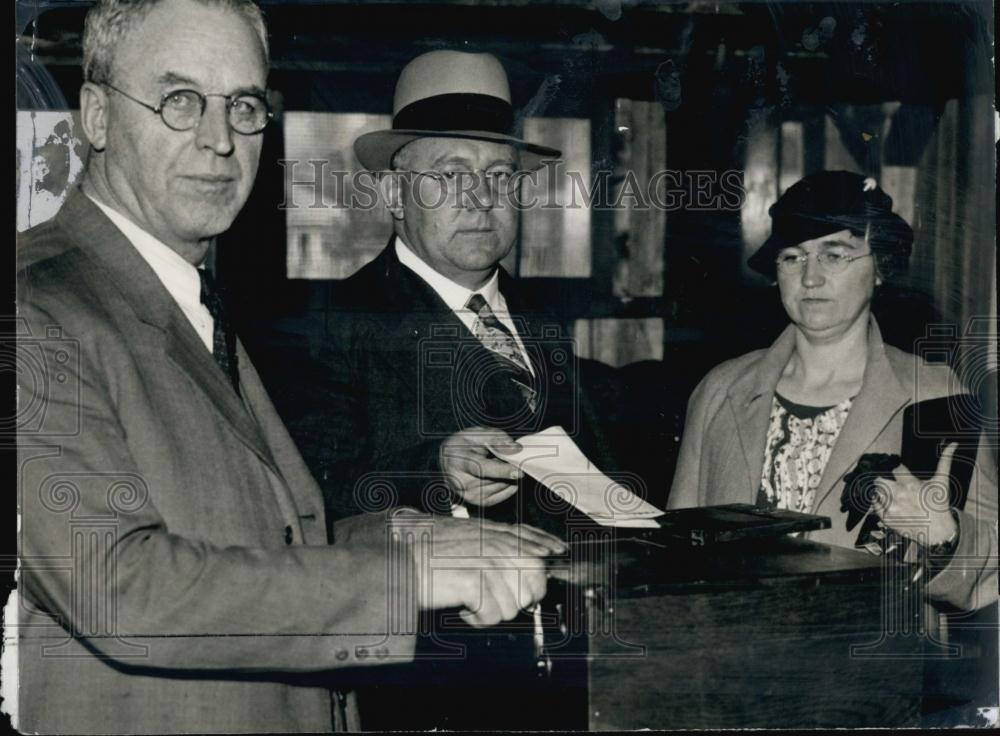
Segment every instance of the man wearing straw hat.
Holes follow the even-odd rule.
[[[402,71],[395,90],[392,129],[367,133],[355,140],[355,152],[363,167],[381,173],[380,186],[393,222],[393,235],[382,253],[339,287],[323,360],[323,386],[309,386],[312,414],[291,425],[324,490],[329,519],[399,504],[432,512],[530,524],[563,536],[570,510],[563,502],[502,458],[518,448],[515,438],[561,425],[592,460],[607,468],[593,412],[579,390],[572,344],[499,264],[513,248],[519,225],[518,179],[561,153],[517,137],[507,75],[492,55],[439,50],[416,57]],[[479,637],[442,631],[440,618],[434,639],[443,638],[464,648],[457,662],[435,660],[390,695],[383,687],[378,702],[392,702],[392,708],[373,707],[380,727],[490,729],[571,727],[582,688],[564,688],[546,675],[538,625],[524,613],[507,632]]]

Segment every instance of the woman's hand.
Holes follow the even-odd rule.
[[[943,544],[953,538],[959,529],[948,503],[952,459],[959,444],[951,442],[942,453],[934,476],[926,481],[919,480],[902,464],[894,470],[895,480],[880,477],[876,483],[877,494],[871,509],[880,517],[884,524],[899,534],[928,546]],[[927,538],[920,538],[925,533]]]

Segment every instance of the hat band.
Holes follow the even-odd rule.
[[[468,93],[449,93],[426,98],[413,102],[402,109],[393,117],[393,130],[419,130],[442,131],[474,130],[510,135],[513,127],[513,109],[509,102],[491,95]]]

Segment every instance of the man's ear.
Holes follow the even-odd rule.
[[[380,175],[379,184],[380,190],[386,207],[390,212],[394,220],[402,221],[404,217],[402,199],[403,179],[406,173],[397,171],[384,172]]]
[[[108,112],[108,93],[102,86],[86,81],[82,86],[80,92],[80,106],[81,122],[83,130],[92,147],[102,152],[106,144]]]

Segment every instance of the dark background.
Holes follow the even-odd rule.
[[[800,175],[845,162],[828,160],[827,119],[834,121],[853,170],[880,178],[885,166],[915,168],[915,254],[910,276],[879,293],[874,309],[889,342],[914,352],[931,322],[949,324],[953,362],[987,407],[995,407],[995,362],[984,361],[982,345],[990,333],[968,336],[974,316],[995,314],[994,194],[992,9],[989,3],[595,2],[344,2],[264,1],[271,37],[271,87],[279,91],[277,121],[267,129],[260,171],[250,203],[218,244],[217,267],[246,341],[282,412],[293,417],[301,409],[287,388],[308,379],[309,357],[323,338],[334,280],[286,279],[285,179],[278,161],[286,157],[281,111],[391,113],[392,90],[400,68],[417,54],[440,47],[493,52],[508,68],[516,107],[532,99],[547,80],[559,80],[532,115],[589,119],[592,171],[610,170],[612,191],[620,185],[622,142],[615,125],[616,99],[662,104],[665,156],[653,168],[717,172],[748,169],[748,147],[761,130],[776,141],[775,165],[762,184],[777,197],[782,161],[780,126],[790,121],[801,125]],[[775,289],[743,266],[748,251],[739,211],[670,211],[653,244],[663,252],[652,293],[622,300],[612,284],[623,253],[613,211],[593,211],[590,278],[528,278],[572,334],[574,319],[662,319],[662,360],[633,360],[617,370],[586,360],[581,373],[616,429],[627,464],[646,475],[655,501],[665,500],[688,394],[707,369],[722,360],[769,344],[786,323]],[[86,2],[19,3],[19,109],[75,109],[80,82],[80,30]],[[890,102],[899,105],[883,119],[877,105]]]
[[[654,169],[757,172],[762,178],[743,182],[774,201],[790,154],[783,150],[782,124],[793,123],[802,135],[795,170],[799,176],[836,165],[880,178],[899,167],[913,171],[908,203],[916,236],[910,274],[878,293],[874,308],[888,342],[911,352],[943,345],[953,366],[979,397],[996,436],[996,308],[993,11],[989,2],[618,2],[603,0],[380,2],[261,0],[270,25],[273,87],[279,114],[266,132],[260,171],[249,204],[218,243],[216,265],[245,341],[281,412],[291,421],[305,408],[313,354],[325,337],[336,280],[287,278],[287,222],[282,168],[286,141],[282,112],[391,112],[393,88],[400,69],[417,54],[438,48],[493,52],[509,70],[515,107],[535,98],[532,116],[589,120],[591,170],[612,170],[618,187],[625,145],[615,120],[619,100],[662,106],[662,160],[652,162]],[[744,267],[748,244],[739,211],[670,211],[643,253],[624,251],[613,211],[592,212],[590,278],[524,278],[572,333],[575,319],[659,320],[663,335],[654,360],[640,354],[613,367],[596,360],[583,360],[580,375],[609,423],[624,465],[645,477],[653,503],[665,503],[690,391],[711,365],[770,343],[787,322],[774,288]],[[35,0],[16,3],[18,110],[76,110],[81,76],[80,32],[87,3],[76,0]],[[651,247],[662,262],[641,294],[625,300],[614,282],[618,266],[632,258],[633,271],[649,261]],[[771,141],[773,165],[753,168],[754,146]],[[942,708],[957,675],[946,668],[939,677]],[[830,122],[847,156],[831,161]],[[996,694],[995,672],[977,685]],[[535,94],[547,84],[550,91],[539,104]]]

